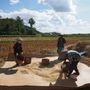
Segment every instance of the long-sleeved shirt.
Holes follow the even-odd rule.
[[[18,42],[17,41],[14,45],[13,50],[14,48],[14,53],[17,53],[19,54],[24,51],[22,49],[22,44]]]
[[[66,41],[63,37],[61,38],[62,37],[58,38],[57,48],[58,47],[59,48],[60,47],[64,47],[64,45],[66,42]]]

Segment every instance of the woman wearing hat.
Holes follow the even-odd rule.
[[[20,56],[21,57],[23,53],[22,44],[22,38],[17,38],[16,42],[13,47],[14,53],[16,60],[16,65],[20,65],[22,63],[19,63],[23,61],[20,60]],[[23,58],[23,57],[22,56],[22,58]]]

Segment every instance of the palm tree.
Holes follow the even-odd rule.
[[[35,23],[34,19],[32,18],[31,19],[30,17],[29,22],[31,29]]]

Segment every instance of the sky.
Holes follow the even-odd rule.
[[[14,19],[18,16],[20,16],[23,20],[25,25],[29,25],[28,21],[30,17],[31,18],[34,18],[36,22],[34,26],[35,27],[36,27],[38,31],[45,32],[58,32],[62,34],[83,34],[90,33],[90,4],[90,0],[0,0],[0,16],[3,18],[14,18]]]

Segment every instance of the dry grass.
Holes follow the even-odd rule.
[[[33,38],[29,37],[31,38],[22,38],[26,41],[23,41],[22,45],[23,43],[23,46],[24,54],[32,57],[39,57],[52,56],[56,56],[57,54],[57,38],[53,37],[54,38],[49,37],[51,38],[47,37],[49,38],[40,38],[42,37],[35,39],[37,38]],[[0,57],[8,57],[9,55],[9,60],[11,58],[12,60],[13,56],[12,54],[13,52],[13,48],[14,42],[0,42]],[[72,45],[77,43],[81,40],[77,39],[71,39],[73,38],[70,39],[66,38],[67,42],[65,46],[71,45],[72,47]],[[88,59],[89,60],[85,59],[87,60],[83,60],[81,61],[87,64],[90,65],[90,60]],[[3,40],[15,40],[15,38],[3,38]]]
[[[37,56],[43,56],[41,57],[46,56],[58,55],[57,54],[57,49],[56,51],[57,47],[57,39],[53,39],[55,40],[52,39],[50,40],[31,40],[27,42],[28,41],[23,41],[22,45],[23,43],[23,48],[24,52],[26,55]],[[14,42],[1,42],[0,45],[0,57],[6,57],[9,55],[7,54],[13,53],[13,48]],[[66,45],[72,44],[76,42],[77,42],[77,40],[73,41],[72,39],[72,41],[68,40]],[[13,40],[12,38],[11,40]]]

